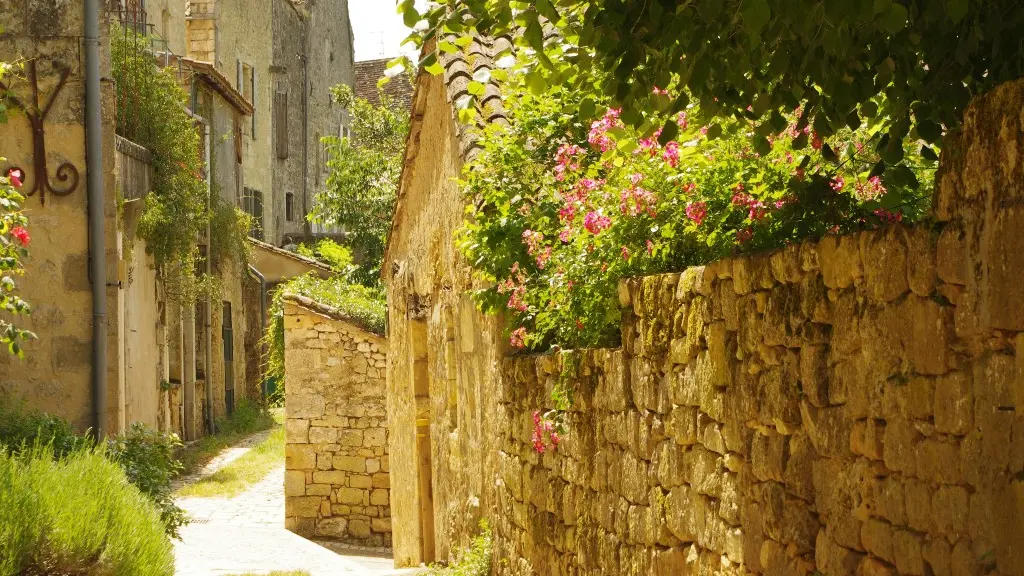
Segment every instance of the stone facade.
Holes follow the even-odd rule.
[[[286,527],[302,536],[374,547],[391,548],[390,469],[385,406],[386,340],[303,297],[285,296],[285,367],[288,384],[286,391],[286,468],[285,475]]]
[[[670,274],[622,282],[623,348],[505,359],[491,320],[480,317],[467,303],[468,268],[452,245],[451,231],[463,214],[458,189],[451,184],[468,156],[452,117],[452,91],[463,74],[448,63],[446,77],[419,76],[399,205],[385,265],[389,294],[388,416],[395,483],[393,494],[396,566],[452,557],[476,529],[475,517],[487,516],[495,532],[494,566],[497,574],[565,574],[1024,575],[1024,292],[1017,277],[1024,266],[1019,230],[1024,224],[1019,182],[1024,181],[1024,80],[1004,86],[971,105],[962,131],[947,138],[937,181],[934,223],[834,237]],[[531,444],[534,411],[551,409],[551,391],[556,384],[572,389],[572,407],[560,416],[567,429],[558,448],[538,455]]]

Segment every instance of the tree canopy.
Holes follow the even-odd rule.
[[[1024,4],[1016,0],[827,0],[538,0],[532,3],[500,0],[439,0],[421,14],[412,0],[401,0],[398,7],[406,22],[416,30],[410,39],[422,43],[437,38],[439,50],[455,50],[473,35],[513,34],[517,39],[519,64],[533,90],[539,93],[548,85],[568,85],[578,92],[581,116],[596,117],[588,92],[608,95],[623,111],[623,121],[653,133],[652,117],[683,110],[692,97],[708,119],[730,116],[758,121],[757,146],[786,126],[782,115],[800,106],[815,132],[826,137],[845,127],[856,129],[869,119],[879,119],[883,135],[877,143],[886,165],[902,161],[902,141],[909,138],[937,144],[946,131],[956,127],[971,97],[1003,82],[1024,76]],[[679,88],[670,99],[659,91],[672,83]],[[436,69],[436,56],[430,53],[421,64]],[[670,123],[664,125],[663,142],[675,136]],[[612,71],[607,77],[594,78],[587,70]],[[559,34],[545,34],[545,26],[554,26]]]

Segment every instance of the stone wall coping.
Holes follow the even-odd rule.
[[[282,297],[284,302],[294,305],[309,312],[324,316],[332,320],[338,321],[355,330],[364,334],[368,337],[381,343],[386,343],[387,340],[385,336],[367,328],[359,320],[352,318],[335,308],[305,296],[292,293],[285,293]]]
[[[129,140],[119,135],[115,135],[115,149],[119,152],[142,162],[147,163],[151,162],[151,154],[149,150],[144,147]]]

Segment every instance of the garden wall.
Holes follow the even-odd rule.
[[[330,540],[375,547],[391,547],[390,483],[385,404],[386,342],[383,337],[364,330],[331,309],[300,296],[285,296],[286,446],[286,527],[304,537]]]
[[[1024,285],[1024,187],[1024,83],[1015,83],[974,102],[963,129],[948,139],[938,177],[934,224],[886,229],[791,246],[773,253],[733,259],[684,272],[627,281],[621,287],[623,349],[504,359],[498,379],[495,436],[499,459],[497,504],[492,516],[497,574],[839,574],[904,575],[1024,574]],[[567,428],[557,449],[538,454],[533,447],[534,411],[552,408],[551,391],[557,384],[573,391],[573,405],[562,417]]]

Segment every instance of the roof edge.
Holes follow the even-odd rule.
[[[359,331],[386,342],[386,336],[370,328],[360,321],[347,315],[335,308],[303,295],[290,292],[285,292],[282,296],[283,301],[297,306],[310,312],[325,316],[333,320],[342,322]]]

